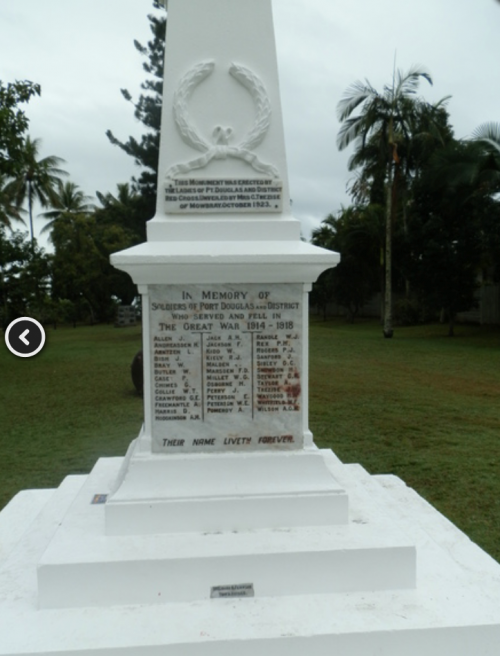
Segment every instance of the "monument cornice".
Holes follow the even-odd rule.
[[[340,259],[338,254],[301,241],[287,242],[276,241],[220,242],[146,242],[111,256],[112,265],[127,272],[138,285],[161,283],[177,284],[199,282],[292,282],[313,283],[323,271],[336,265]]]

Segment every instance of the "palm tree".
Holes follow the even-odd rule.
[[[40,139],[32,140],[28,135],[24,145],[22,157],[16,178],[8,185],[10,190],[14,193],[17,206],[21,207],[27,198],[31,240],[32,244],[34,240],[33,217],[33,201],[38,200],[43,207],[49,206],[55,197],[54,191],[60,180],[59,176],[67,175],[67,172],[57,167],[65,161],[57,156],[48,156],[39,160]]]
[[[85,195],[78,185],[70,181],[63,182],[59,179],[57,182],[57,188],[51,198],[50,203],[53,209],[41,214],[42,217],[51,220],[42,228],[41,233],[52,231],[56,223],[60,220],[69,215],[88,215],[94,210],[95,206],[91,203],[92,197]]]
[[[416,97],[421,77],[432,84],[431,76],[424,68],[415,66],[406,73],[395,72],[391,86],[385,85],[380,94],[368,81],[363,82],[357,81],[347,89],[337,106],[338,118],[342,124],[338,134],[337,143],[339,150],[345,149],[352,141],[356,140],[356,150],[349,164],[350,170],[362,166],[371,168],[370,174],[379,187],[383,188],[385,199],[385,273],[384,336],[388,338],[393,336],[392,315],[392,227],[396,199],[401,176],[401,163],[404,149],[412,139],[411,127],[418,112],[429,104]],[[351,115],[359,108],[358,115]]]

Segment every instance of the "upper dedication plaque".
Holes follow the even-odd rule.
[[[273,213],[282,211],[282,181],[273,179],[251,179],[247,178],[221,179],[171,179],[167,182],[165,190],[165,210],[166,214],[229,213],[239,212],[248,213]]]

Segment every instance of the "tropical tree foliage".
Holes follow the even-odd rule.
[[[408,226],[407,243],[407,274],[422,306],[435,312],[442,311],[449,322],[449,334],[453,335],[456,317],[459,312],[468,310],[476,304],[476,293],[481,275],[489,275],[494,271],[495,249],[500,231],[500,206],[495,197],[500,188],[500,177],[491,167],[491,155],[479,141],[453,141],[434,154],[414,188],[414,193]]]
[[[312,235],[312,243],[341,253],[342,257],[338,266],[322,274],[313,290],[312,303],[322,309],[325,315],[328,303],[332,301],[346,309],[348,320],[352,321],[359,311],[380,288],[381,280],[380,255],[384,240],[383,207],[372,204],[367,206],[360,205],[342,209],[337,216],[329,215]]]
[[[111,253],[124,249],[130,245],[130,236],[121,226],[100,224],[93,215],[79,214],[66,214],[64,220],[55,222],[52,231],[52,240],[55,250],[52,260],[52,296],[55,301],[67,300],[71,303],[74,320],[84,320],[88,317],[91,323],[108,321],[113,318],[117,303],[130,304],[136,295],[136,289],[129,277],[111,266],[109,259]]]
[[[15,221],[24,224],[25,222],[22,216],[24,210],[17,205],[14,190],[9,187],[8,178],[4,175],[0,174],[0,225],[12,229],[12,221]]]
[[[140,243],[146,239],[146,232],[145,217],[148,217],[148,199],[141,194],[135,192],[129,183],[121,183],[117,185],[117,192],[116,196],[110,193],[104,194],[97,192],[97,197],[102,207],[96,209],[96,218],[100,223],[113,224],[123,227],[130,235],[133,243]]]
[[[39,85],[29,81],[20,81],[4,84],[0,79],[0,177],[15,175],[21,154],[23,150],[25,133],[28,127],[28,119],[24,111],[19,106],[28,102],[34,95],[40,95],[41,89]]]
[[[46,320],[46,313],[49,303],[50,275],[50,265],[48,256],[36,244],[32,245],[26,237],[26,233],[16,232],[7,235],[5,228],[0,226],[0,324],[4,329],[12,321],[19,317],[28,315],[42,320]]]

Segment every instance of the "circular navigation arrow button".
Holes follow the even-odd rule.
[[[43,347],[45,343],[45,333],[41,324],[33,318],[27,317],[21,317],[10,323],[5,333],[5,342],[9,350],[15,355],[19,357],[31,357],[37,354]]]

